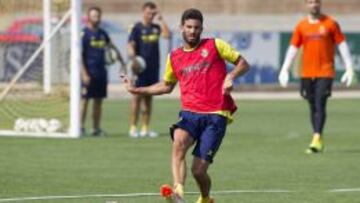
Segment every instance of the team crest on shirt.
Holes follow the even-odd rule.
[[[205,58],[209,55],[209,51],[206,49],[202,49],[201,51],[201,55],[204,59]]]
[[[159,32],[157,28],[152,28],[152,33],[158,34]]]
[[[325,26],[323,25],[322,24],[319,28],[319,33],[322,35],[326,34],[327,30]]]

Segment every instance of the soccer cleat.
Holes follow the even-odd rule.
[[[153,131],[141,131],[139,135],[140,137],[144,137],[149,136],[150,138],[154,138],[158,137],[158,133],[157,133]]]
[[[98,137],[105,136],[108,134],[106,132],[99,128],[98,129],[94,129],[92,133],[93,136]]]
[[[139,137],[146,137],[148,133],[147,131],[142,131],[139,133]]]
[[[157,133],[153,131],[149,131],[148,134],[148,135],[150,138],[154,138],[158,137],[158,133]]]
[[[139,137],[139,133],[136,131],[134,132],[129,132],[129,137],[134,138],[138,138]]]
[[[185,202],[180,194],[173,190],[171,186],[164,184],[166,185],[162,185],[160,189],[160,193],[161,197],[162,197],[169,203],[185,203]]]
[[[197,201],[196,203],[215,203],[214,199],[209,197],[205,198],[204,198],[200,196]]]
[[[149,130],[149,126],[147,125],[143,125],[141,128],[141,130],[139,134],[140,137],[146,137],[148,134]]]
[[[139,133],[136,128],[136,126],[131,126],[128,134],[130,136],[128,137],[134,138],[138,138],[139,137]]]
[[[307,155],[308,154],[320,153],[323,152],[324,148],[323,142],[321,138],[322,137],[314,137],[310,145],[309,144],[309,148],[306,151]]]

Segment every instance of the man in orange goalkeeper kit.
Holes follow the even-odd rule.
[[[335,76],[334,61],[335,49],[337,45],[345,66],[346,71],[340,80],[348,86],[352,85],[353,71],[351,58],[344,34],[341,31],[339,24],[332,18],[326,15],[321,12],[321,0],[305,0],[307,6],[309,11],[309,15],[300,21],[297,25],[293,33],[290,46],[287,51],[285,60],[279,75],[279,81],[282,87],[286,87],[289,79],[289,70],[299,48],[303,47],[301,79],[301,89],[300,87],[301,96],[308,101],[310,108],[310,118],[313,130],[313,137],[308,149],[305,151],[308,153],[315,153],[322,152],[324,148],[323,141],[323,130],[326,119],[326,106],[328,97],[331,96],[332,86],[333,80]]]
[[[211,179],[207,172],[208,168],[220,146],[225,133],[228,122],[232,120],[232,116],[236,109],[235,103],[230,94],[233,87],[233,80],[242,75],[248,70],[248,64],[244,58],[227,43],[221,39],[209,38],[201,39],[201,34],[203,30],[203,15],[198,9],[188,9],[183,14],[181,20],[181,32],[183,39],[183,46],[172,51],[168,56],[165,74],[162,82],[146,87],[134,87],[127,80],[127,90],[133,94],[146,95],[157,95],[170,93],[178,81],[180,86],[182,110],[179,115],[179,120],[171,129],[171,136],[173,140],[172,149],[172,160],[171,162],[174,187],[166,186],[162,188],[163,194],[168,201],[173,202],[180,203],[184,202],[184,187],[187,169],[186,164],[185,157],[188,150],[191,146],[195,145],[192,153],[194,157],[191,169],[193,175],[198,185],[201,195],[196,203],[212,203],[215,201],[210,197]],[[234,69],[228,73],[226,70],[226,61],[234,65]]]

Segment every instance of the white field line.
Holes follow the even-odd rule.
[[[160,196],[159,193],[125,193],[121,194],[99,194],[77,195],[70,195],[48,196],[20,197],[10,198],[6,198],[0,199],[0,202],[20,202],[36,200],[43,200],[74,199],[97,198],[132,198],[143,197],[156,196]],[[212,194],[219,195],[239,194],[242,193],[296,193],[297,191],[290,190],[274,189],[267,190],[228,190],[216,191],[212,191]],[[356,192],[360,192],[360,188],[346,188],[342,189],[332,189],[323,192],[330,193],[337,193]],[[200,194],[197,192],[187,192],[185,194],[194,195]]]
[[[158,193],[126,193],[122,194],[101,194],[79,195],[72,195],[50,196],[24,197],[12,198],[8,198],[0,199],[0,202],[19,202],[23,201],[40,200],[45,200],[66,199],[73,199],[94,198],[122,198],[139,197],[160,196],[160,194]],[[224,191],[213,191],[212,194],[224,195],[228,194],[245,193],[289,193],[293,191],[285,190],[226,190]],[[196,195],[200,193],[196,192],[186,192],[186,194],[192,195]]]
[[[28,197],[10,198],[0,199],[0,202],[16,202],[21,201],[40,200],[46,200],[65,199],[73,199],[92,198],[103,198],[110,197],[108,198],[121,197],[136,197],[155,196],[159,196],[159,193],[127,193],[123,194],[100,194],[80,195],[71,195],[65,196],[67,195],[57,196],[44,196],[32,197]]]
[[[340,189],[334,189],[328,191],[331,193],[338,193],[353,192],[360,192],[360,188],[344,188]]]

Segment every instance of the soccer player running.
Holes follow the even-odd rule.
[[[82,84],[82,92],[81,129],[83,135],[85,132],[84,123],[85,125],[87,111],[89,100],[93,99],[93,110],[92,114],[93,122],[93,130],[92,135],[97,136],[104,135],[104,131],[100,127],[102,108],[102,101],[107,95],[107,74],[105,58],[105,52],[107,48],[114,50],[117,56],[117,60],[119,60],[123,68],[125,67],[123,59],[119,51],[113,44],[107,32],[99,27],[101,20],[102,10],[98,7],[90,7],[87,12],[88,22],[86,26],[82,31],[82,52],[83,66],[81,74]]]
[[[152,2],[145,2],[142,7],[143,15],[143,19],[141,22],[137,22],[133,27],[130,32],[128,43],[128,54],[130,59],[134,60],[136,56],[140,56],[145,60],[146,66],[145,71],[139,74],[135,84],[136,87],[144,87],[152,85],[159,81],[159,72],[160,66],[159,59],[160,61],[159,43],[160,35],[164,38],[169,38],[170,33],[168,27],[156,5]],[[150,131],[149,127],[152,109],[152,95],[134,95],[131,104],[130,126],[129,133],[129,137],[142,137],[147,136],[152,137],[156,137],[157,133]],[[142,117],[142,124],[140,134],[137,129],[137,124],[141,105],[143,105],[141,113]],[[153,23],[155,18],[160,24]]]
[[[183,46],[172,51],[167,58],[166,69],[164,76],[163,81],[148,87],[140,87],[136,88],[127,81],[127,89],[130,93],[140,95],[158,95],[170,93],[178,81],[180,86],[182,110],[179,114],[179,120],[171,129],[171,135],[173,140],[172,147],[172,158],[171,162],[174,186],[171,188],[162,188],[165,190],[170,190],[174,193],[169,198],[175,202],[183,202],[184,192],[184,187],[187,170],[187,165],[185,159],[186,154],[189,148],[194,145],[193,153],[194,157],[191,169],[193,175],[198,185],[201,195],[196,203],[211,203],[215,201],[210,198],[211,179],[207,172],[208,168],[220,146],[225,133],[228,122],[232,120],[232,115],[236,110],[236,105],[230,94],[233,88],[233,83],[234,79],[244,74],[249,68],[247,61],[227,43],[221,39],[207,38],[202,39],[201,36],[203,29],[203,15],[198,9],[188,9],[182,14],[181,21],[181,32],[183,39]],[[234,69],[228,73],[226,71],[226,61],[235,65]]]
[[[279,76],[279,81],[282,87],[286,87],[289,80],[289,70],[299,48],[303,46],[301,81],[301,86],[300,90],[302,97],[308,101],[310,108],[310,119],[313,130],[313,137],[308,149],[305,151],[308,153],[315,153],[322,152],[324,148],[323,141],[323,131],[326,119],[326,106],[328,97],[331,96],[332,85],[335,74],[334,63],[334,57],[336,45],[337,45],[345,65],[346,70],[340,81],[348,86],[352,85],[353,71],[351,58],[344,34],[342,33],[339,24],[331,17],[326,15],[321,12],[321,0],[304,0],[309,11],[309,15],[298,23],[295,29],[282,67]]]

